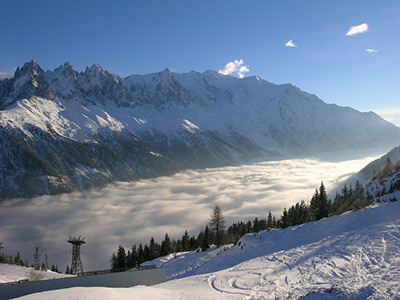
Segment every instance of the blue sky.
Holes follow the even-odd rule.
[[[306,91],[317,95],[326,102],[352,107],[364,111],[374,110],[400,126],[400,0],[376,1],[341,1],[316,0],[310,1],[230,1],[154,0],[140,1],[98,1],[72,0],[44,1],[0,0],[0,72],[12,74],[17,67],[32,59],[36,59],[43,69],[54,69],[68,60],[79,72],[95,62],[119,76],[157,72],[167,67],[176,72],[182,73],[191,71],[222,70],[227,63],[242,60],[243,76],[257,75],[273,83],[291,83]],[[359,26],[353,35],[347,34],[352,26]]]

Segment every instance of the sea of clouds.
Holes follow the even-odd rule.
[[[260,217],[265,218],[270,210],[276,217],[280,216],[284,207],[288,207],[302,200],[309,201],[315,190],[323,181],[328,190],[369,163],[374,157],[328,162],[315,159],[292,159],[254,163],[245,165],[199,170],[189,170],[171,176],[133,182],[121,182],[91,191],[51,196],[43,196],[31,199],[6,201],[0,204],[0,239],[5,247],[4,252],[14,254],[19,251],[23,257],[33,263],[34,246],[40,246],[41,261],[47,253],[49,264],[54,263],[62,270],[71,262],[71,245],[67,243],[68,236],[84,236],[87,243],[82,246],[82,261],[85,270],[92,270],[109,268],[110,257],[120,244],[127,248],[131,248],[132,244],[147,243],[152,236],[160,243],[167,231],[171,238],[180,238],[186,228],[190,235],[197,235],[209,220],[213,207],[217,204],[221,207],[228,225],[241,220],[245,221]]]

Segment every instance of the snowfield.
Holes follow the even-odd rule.
[[[148,262],[166,268],[167,282],[153,287],[139,287],[111,289],[107,288],[75,288],[28,295],[19,299],[140,299],[329,299],[400,299],[400,201],[381,205],[289,228],[245,235],[237,244],[209,250],[205,253],[180,253]]]
[[[44,280],[48,279],[68,277],[75,276],[71,275],[62,274],[50,271],[37,271],[30,267],[25,267],[13,265],[4,264],[0,264],[0,283],[15,282],[15,281],[26,280],[30,278],[32,272],[37,276],[35,277],[40,277]]]

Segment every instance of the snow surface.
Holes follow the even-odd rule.
[[[74,275],[70,275],[62,274],[50,271],[38,271],[31,267],[25,267],[14,265],[4,264],[0,264],[0,283],[14,282],[17,281],[29,279],[31,271],[33,271],[41,276],[43,276],[42,280],[49,279],[57,278],[70,277]]]
[[[107,288],[74,288],[29,295],[18,299],[129,299],[286,299],[355,299],[400,299],[400,206],[399,201],[337,216],[281,230],[275,230],[246,235],[234,246],[210,250],[205,253],[178,253],[175,259],[173,254],[149,263],[155,263],[166,268],[168,282],[151,287],[139,287],[111,289]],[[178,277],[182,279],[170,280]]]

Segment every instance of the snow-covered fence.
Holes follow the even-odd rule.
[[[16,284],[4,285],[0,285],[0,300],[4,300],[23,296],[29,294],[52,290],[76,287],[130,287],[136,285],[146,285],[148,286],[160,283],[165,281],[165,272],[164,268],[150,268],[146,269],[139,269],[129,270],[124,272],[101,274],[83,276],[62,278],[31,282],[27,282]]]

